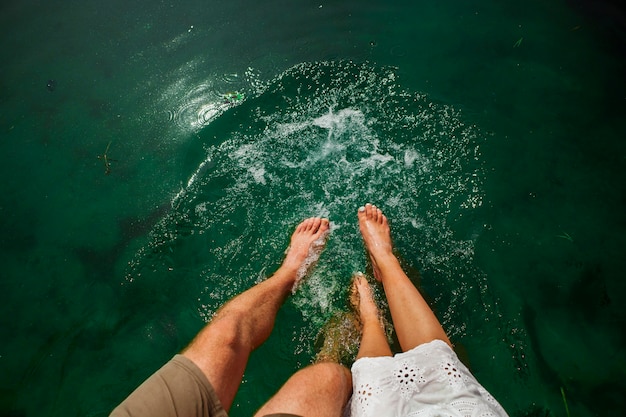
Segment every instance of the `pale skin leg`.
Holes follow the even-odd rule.
[[[358,210],[359,227],[367,250],[370,256],[376,279],[382,283],[389,306],[395,330],[401,347],[403,351],[408,351],[421,344],[430,342],[437,339],[442,340],[452,347],[450,341],[438,320],[424,299],[402,269],[398,260],[392,252],[392,244],[389,225],[386,217],[379,208],[368,203]]]
[[[272,330],[277,312],[292,290],[299,269],[309,254],[310,249],[314,243],[325,236],[329,229],[328,219],[310,218],[298,225],[291,238],[290,246],[284,261],[280,267],[271,277],[232,299],[221,308],[209,324],[203,328],[182,354],[194,362],[208,378],[225,410],[229,410],[241,382],[250,353],[264,342],[269,336]],[[313,382],[321,380],[312,379],[306,386],[313,390],[318,389]],[[298,398],[292,398],[292,402],[298,402]],[[307,398],[303,398],[302,402],[306,404]],[[311,412],[302,415],[316,415]],[[294,412],[283,409],[281,412]],[[309,367],[299,372],[308,371]]]
[[[358,353],[356,359],[368,357],[393,356],[385,334],[380,318],[379,312],[374,300],[371,288],[365,276],[359,273],[353,277],[353,284],[351,298],[351,302],[358,312],[362,329],[362,335]]]

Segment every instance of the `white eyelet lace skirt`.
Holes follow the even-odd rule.
[[[361,358],[352,365],[352,374],[354,390],[348,414],[352,417],[480,417],[500,417],[508,415],[490,393],[485,390],[471,373],[460,361],[452,349],[444,341],[436,340],[392,357]]]

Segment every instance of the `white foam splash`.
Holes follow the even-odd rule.
[[[364,269],[367,260],[356,223],[356,209],[367,201],[379,204],[391,220],[395,243],[401,247],[409,262],[434,274],[443,282],[462,281],[471,275],[474,235],[470,238],[455,236],[449,222],[461,213],[479,206],[482,201],[482,177],[475,129],[462,123],[459,113],[454,108],[431,102],[424,95],[404,93],[397,85],[392,72],[376,73],[366,68],[355,72],[349,64],[329,63],[304,65],[283,74],[263,89],[263,99],[255,106],[254,98],[231,125],[264,123],[262,128],[221,130],[219,141],[204,137],[207,153],[220,162],[212,169],[207,168],[209,159],[201,164],[175,199],[175,213],[158,234],[155,245],[169,245],[188,230],[201,230],[210,242],[205,256],[206,269],[217,272],[203,274],[207,289],[202,296],[205,304],[224,302],[221,298],[248,288],[251,283],[240,277],[254,277],[261,268],[276,264],[276,255],[283,251],[285,235],[303,218],[317,215],[331,218],[333,234],[324,252],[324,261],[311,272],[310,267],[319,259],[321,250],[312,250],[300,272],[293,302],[304,310],[305,320],[322,320],[339,303],[352,271]],[[455,305],[451,305],[448,317],[455,317]],[[143,253],[155,253],[153,247]]]
[[[302,264],[299,268],[296,274],[296,278],[294,283],[292,287],[292,294],[296,294],[295,293],[300,284],[302,279],[308,274],[311,269],[317,262],[325,246],[326,241],[330,233],[331,229],[327,229],[329,230],[323,234],[316,240],[310,245],[307,257],[305,259]],[[287,248],[287,252],[290,250]]]

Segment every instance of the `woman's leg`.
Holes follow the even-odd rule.
[[[402,350],[407,351],[421,344],[430,342],[436,339],[442,340],[451,346],[449,339],[438,320],[422,296],[404,272],[392,251],[392,245],[389,225],[386,217],[379,208],[368,203],[358,210],[359,227],[367,250],[370,256],[376,279],[382,283],[388,302],[393,322]]]
[[[386,337],[384,329],[381,322],[379,312],[374,300],[371,288],[364,274],[358,273],[353,278],[350,301],[359,314],[360,321],[362,328],[362,335],[358,353],[356,358],[388,356],[393,356]]]

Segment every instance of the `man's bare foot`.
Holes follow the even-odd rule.
[[[392,245],[389,226],[386,216],[374,205],[367,203],[364,207],[360,207],[358,211],[359,228],[363,237],[366,248],[370,256],[374,272],[374,276],[378,281],[382,280],[379,264],[385,261],[391,257],[395,258],[392,251]]]
[[[350,303],[355,311],[358,312],[360,318],[361,324],[375,321],[380,323],[380,316],[378,308],[374,300],[371,287],[363,273],[356,273],[353,277],[350,295]]]
[[[315,343],[315,348],[319,350],[315,358],[315,363],[324,362],[329,362],[342,363],[347,366],[354,361],[361,338],[359,319],[356,312],[338,312],[331,317],[326,324],[322,327]]]
[[[329,232],[329,220],[324,218],[313,217],[305,220],[298,225],[291,238],[290,244],[286,251],[286,256],[281,267],[296,271],[296,280],[294,287],[298,284],[299,280],[307,273],[310,268],[317,260],[325,244],[325,239]]]

